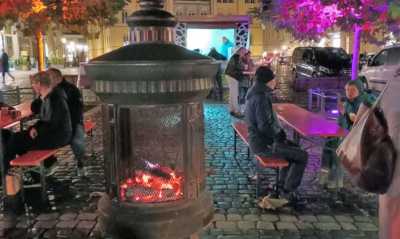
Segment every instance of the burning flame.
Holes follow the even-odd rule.
[[[182,187],[183,177],[178,175],[170,168],[161,166],[157,164],[153,164],[147,161],[146,162],[146,170],[135,170],[135,176],[127,179],[120,184],[120,196],[122,201],[130,200],[137,202],[154,202],[167,201],[171,199],[177,200],[183,196]]]
[[[32,0],[32,12],[36,14],[41,12],[47,8],[41,0]]]

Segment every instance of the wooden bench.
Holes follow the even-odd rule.
[[[14,167],[28,168],[35,167],[40,167],[40,177],[41,193],[42,201],[45,203],[47,194],[46,193],[45,169],[44,164],[45,160],[46,160],[53,156],[57,153],[58,149],[51,149],[47,150],[33,150],[19,156],[10,162],[10,165]],[[93,121],[87,119],[84,123],[84,130],[87,135],[92,135],[94,129],[96,125]],[[23,190],[23,185],[21,187]]]
[[[261,183],[260,178],[260,169],[270,168],[274,169],[276,173],[276,183],[274,187],[275,189],[275,193],[278,198],[279,194],[279,189],[277,184],[279,181],[280,171],[281,169],[289,166],[288,161],[284,159],[273,157],[267,157],[263,156],[255,155],[256,163],[256,197],[258,198],[259,194],[260,184]],[[242,141],[247,145],[248,149],[248,153],[249,153],[248,130],[247,125],[243,122],[231,123],[234,130],[234,157],[236,157],[236,149],[237,145],[236,144],[237,136],[239,136]]]
[[[45,169],[44,164],[45,160],[55,155],[58,150],[59,149],[51,149],[49,150],[37,150],[29,151],[26,153],[17,157],[17,158],[11,161],[10,160],[10,165],[14,167],[39,167],[40,169],[40,176],[41,196],[42,202],[45,202],[46,200],[47,195],[46,190]],[[23,188],[23,182],[20,183],[22,183],[21,188],[22,190]]]

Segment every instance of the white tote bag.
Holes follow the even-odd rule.
[[[374,184],[370,182],[366,184],[366,178],[371,178],[368,176],[374,176],[370,174],[372,170],[366,165],[362,165],[370,158],[364,155],[364,159],[362,158],[363,136],[367,133],[374,132],[369,130],[374,130],[370,124],[374,116],[376,108],[380,107],[381,100],[387,89],[389,84],[389,81],[385,88],[380,95],[371,108],[362,107],[358,113],[357,120],[352,129],[339,146],[336,152],[339,157],[341,158],[344,168],[349,172],[352,179],[357,185],[363,188],[368,191],[382,193],[387,189],[382,190],[382,186],[378,191],[374,191]],[[374,165],[379,165],[379,159],[377,163]],[[392,141],[386,137],[387,141]],[[371,147],[374,149],[380,149],[379,147],[377,148]],[[392,144],[389,142],[390,146]],[[373,160],[372,163],[373,166]]]

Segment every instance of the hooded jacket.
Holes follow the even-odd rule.
[[[273,144],[276,138],[282,129],[278,119],[272,107],[272,90],[263,83],[257,81],[250,89],[246,97],[245,119],[248,126],[249,138],[250,147],[253,153],[257,154],[268,150],[269,146]]]
[[[360,80],[356,80],[355,82],[355,86],[356,86],[359,92],[359,96],[352,100],[346,99],[344,103],[344,110],[345,110],[344,114],[339,116],[338,121],[339,125],[344,128],[350,130],[353,125],[353,123],[350,119],[350,114],[352,113],[357,114],[358,110],[362,103],[363,104],[369,107],[372,106],[373,102],[377,99],[372,95],[367,93],[364,88],[363,84]]]

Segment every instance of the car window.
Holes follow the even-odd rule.
[[[310,49],[306,49],[303,54],[302,56],[302,60],[306,63],[308,64],[312,64],[313,60],[313,54],[311,50]]]
[[[349,68],[351,63],[350,64],[351,60],[348,54],[341,48],[331,48],[327,47],[329,48],[316,48],[315,53],[316,58],[316,62],[321,66],[334,69],[339,70],[343,68]]]
[[[374,58],[373,63],[372,65],[375,66],[380,66],[385,64],[387,60],[388,56],[388,51],[386,50],[384,50],[381,52]]]
[[[395,47],[397,48],[392,48],[388,50],[388,57],[387,64],[392,65],[396,65],[400,64],[400,47]]]
[[[297,49],[296,49],[293,55],[294,61],[296,63],[301,63],[302,61],[302,57],[303,49],[299,48]]]

